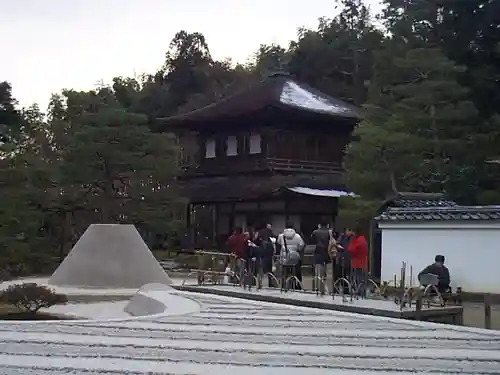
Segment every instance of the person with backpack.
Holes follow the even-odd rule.
[[[297,233],[293,227],[294,224],[287,222],[284,231],[278,236],[277,243],[280,248],[280,264],[282,269],[281,274],[281,278],[282,288],[288,289],[287,281],[290,276],[295,276],[295,270],[297,265],[300,264],[302,254],[305,244],[301,236]],[[293,289],[297,289],[298,285],[294,285],[295,283],[292,284]]]
[[[342,279],[350,280],[351,274],[351,256],[348,250],[349,244],[352,238],[352,230],[347,227],[337,240],[336,265],[334,273],[335,283],[339,279],[344,278]],[[349,294],[350,292],[348,285],[344,282],[342,282],[343,290],[343,294]]]

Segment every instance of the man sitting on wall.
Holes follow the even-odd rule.
[[[433,274],[438,276],[438,284],[436,287],[440,293],[447,293],[451,291],[450,284],[450,273],[448,269],[444,264],[446,258],[442,255],[436,255],[434,263],[424,268],[418,275],[420,281],[421,276],[425,274]],[[425,287],[428,285],[421,285]]]

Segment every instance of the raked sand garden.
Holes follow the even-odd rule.
[[[33,283],[51,288],[54,292],[67,297],[68,303],[53,306],[39,311],[61,320],[0,321],[0,375],[124,374],[226,375],[241,374],[327,375],[334,374],[413,374],[417,372],[432,374],[500,374],[500,332],[496,331],[394,319],[280,304],[176,290],[183,281],[168,276],[158,264],[145,244],[137,239],[139,235],[133,226],[103,226],[93,230],[100,238],[91,238],[83,236],[51,278],[15,280],[1,284],[0,289],[5,290],[12,284]],[[118,254],[127,254],[127,259],[120,258]]]

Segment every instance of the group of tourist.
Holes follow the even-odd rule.
[[[244,232],[241,227],[236,227],[226,243],[227,250],[236,257],[236,267],[241,279],[244,275],[261,273],[268,276],[269,287],[278,287],[273,276],[277,265],[281,268],[282,286],[287,279],[291,282],[286,288],[300,289],[302,285],[302,266],[304,258],[305,242],[303,238],[295,229],[292,223],[287,223],[282,233],[276,235],[269,224],[254,232],[250,231]],[[367,241],[358,228],[354,229],[346,228],[342,234],[338,235],[329,228],[327,223],[321,222],[311,235],[311,240],[314,246],[313,255],[313,260],[315,271],[315,280],[319,280],[323,287],[326,279],[327,267],[331,264],[335,280],[341,277],[352,281],[352,283],[361,284],[362,278],[366,276],[368,263],[368,248]]]
[[[293,289],[302,289],[302,266],[304,258],[305,242],[302,236],[295,229],[292,223],[286,223],[285,229],[277,236],[273,231],[272,227],[269,223],[256,231],[251,230],[244,232],[241,227],[236,227],[226,243],[227,250],[234,255],[236,271],[239,276],[240,282],[244,282],[245,275],[251,275],[251,283],[254,275],[267,275],[268,287],[278,287],[275,276],[277,267],[281,267],[281,285]],[[341,234],[337,234],[331,230],[326,222],[321,222],[311,235],[311,241],[314,246],[313,254],[314,274],[315,283],[319,291],[324,292],[328,266],[332,269],[334,282],[340,278],[349,280],[355,292],[361,294],[365,292],[369,253],[366,238],[362,235],[359,226],[354,229],[346,228]],[[434,263],[426,267],[419,273],[418,278],[423,281],[422,276],[428,274],[436,275],[438,279],[437,289],[441,294],[450,290],[450,274],[448,269],[444,264],[444,255],[436,255]],[[344,283],[346,294],[349,287]]]

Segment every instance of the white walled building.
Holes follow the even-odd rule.
[[[500,206],[460,206],[453,202],[434,197],[423,204],[421,199],[413,204],[409,203],[405,206],[389,207],[376,218],[380,232],[381,268],[381,281],[394,280],[394,275],[400,280],[402,262],[406,262],[406,285],[410,283],[410,268],[413,276],[413,284],[418,284],[417,273],[434,260],[435,255],[440,254],[444,255],[451,274],[452,287],[462,286],[463,291],[475,293],[500,293]]]

